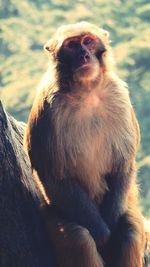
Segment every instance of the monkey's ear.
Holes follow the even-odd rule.
[[[50,44],[49,41],[45,43],[47,44],[44,45],[44,50],[48,52],[52,52],[52,49]]]
[[[105,37],[109,39],[110,34],[109,33],[108,31],[104,30],[103,29]]]
[[[52,52],[50,47],[49,46],[45,44],[44,46],[44,50],[50,52]]]
[[[50,39],[49,42],[48,40],[44,46],[44,50],[47,52],[52,53],[54,52],[54,45],[52,41]]]
[[[101,31],[105,39],[108,44],[111,42],[110,37],[110,36],[109,32],[101,28]]]

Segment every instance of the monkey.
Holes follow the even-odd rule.
[[[59,267],[104,267],[143,267],[145,237],[143,221],[138,202],[138,188],[136,180],[136,155],[140,140],[140,132],[138,122],[130,98],[127,84],[118,77],[115,70],[109,35],[107,31],[85,21],[59,27],[51,39],[46,43],[45,48],[49,56],[49,64],[48,69],[41,81],[38,90],[28,121],[25,136],[25,148],[29,157],[34,176],[45,199],[45,205],[44,212],[49,235],[57,257]]]

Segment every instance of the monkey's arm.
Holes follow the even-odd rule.
[[[131,108],[131,117],[134,130],[134,135],[135,145],[134,143],[133,149],[134,149],[129,157],[129,159],[127,163],[123,162],[115,173],[109,174],[105,177],[108,187],[108,191],[105,195],[102,203],[100,209],[102,216],[110,228],[110,229],[113,228],[119,217],[124,211],[126,204],[127,197],[131,187],[135,184],[136,165],[135,161],[135,157],[140,140],[140,132],[138,122],[135,115],[133,108]]]
[[[125,198],[127,193],[129,189],[130,179],[130,177],[126,177],[125,174],[122,178],[122,174],[117,173],[112,175],[113,174],[107,175],[105,178],[107,182],[108,188],[108,189],[107,193],[105,195],[100,207],[100,212],[102,216],[110,228],[111,229],[113,228],[117,221],[120,215],[122,214],[124,205],[122,204],[125,202]]]

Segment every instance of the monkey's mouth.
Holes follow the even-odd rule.
[[[75,72],[79,72],[82,71],[80,72],[84,71],[82,72],[90,71],[93,67],[94,66],[90,63],[85,63],[83,64],[76,69]]]
[[[77,68],[76,69],[74,72],[74,79],[79,81],[83,80],[84,82],[89,81],[93,81],[98,79],[99,75],[99,64],[98,62],[94,62],[94,64],[92,61],[87,63],[82,64]]]

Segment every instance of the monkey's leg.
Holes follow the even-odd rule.
[[[97,251],[95,243],[92,237],[87,229],[76,224],[72,223],[68,223],[60,218],[60,216],[57,216],[55,212],[47,210],[48,214],[47,215],[47,220],[46,220],[48,232],[51,242],[52,247],[54,248],[54,252],[58,263],[58,267],[103,267],[103,263],[101,258]]]
[[[145,240],[145,236],[142,218],[138,213],[139,212],[133,212],[129,211],[131,212],[125,214],[120,218],[116,228],[114,232],[113,232],[108,245],[107,251],[104,256],[104,258],[106,262],[106,266],[109,267],[143,267],[144,265],[144,260]]]

